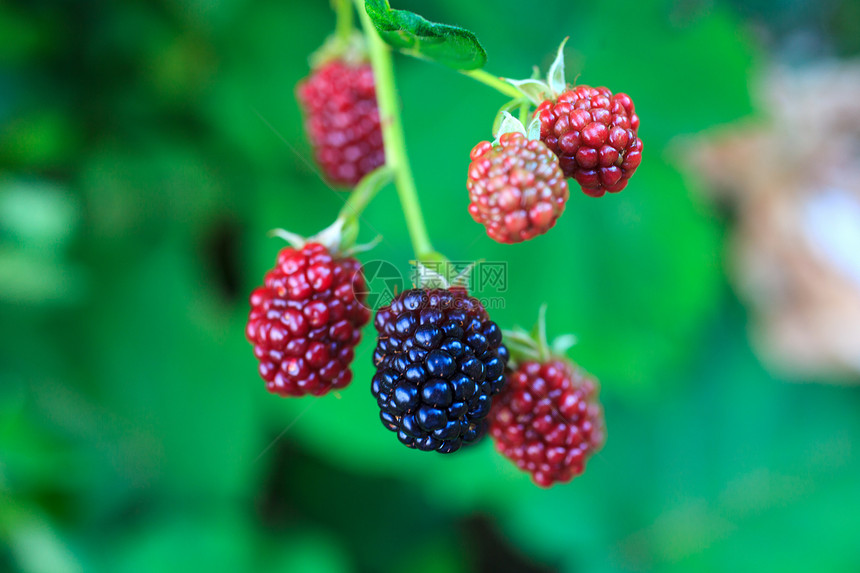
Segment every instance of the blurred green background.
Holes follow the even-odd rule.
[[[855,3],[832,0],[541,2],[393,2],[437,21],[459,24],[477,33],[489,53],[488,71],[518,78],[549,64],[560,39],[569,34],[568,74],[633,95],[641,120],[646,159],[624,193],[597,201],[575,192],[555,230],[524,245],[496,245],[468,215],[465,180],[469,149],[489,133],[501,96],[446,68],[398,56],[396,64],[409,150],[431,235],[438,250],[455,260],[508,261],[509,289],[493,318],[505,327],[532,324],[541,301],[550,303],[549,334],[574,332],[581,341],[570,356],[601,379],[609,435],[606,447],[573,483],[542,491],[487,443],[447,457],[406,450],[381,426],[370,391],[372,328],[356,352],[355,382],[338,396],[287,400],[266,394],[244,332],[248,296],[282,245],[265,233],[276,226],[309,235],[330,223],[342,201],[308,166],[309,151],[293,91],[308,70],[306,58],[334,27],[326,0],[4,1],[0,6],[0,571],[67,573],[82,571],[338,572],[860,570],[860,388],[791,383],[772,377],[751,352],[746,332],[748,313],[726,282],[723,259],[727,220],[704,200],[668,150],[671,139],[756,114],[748,87],[767,63],[857,54],[860,13]],[[366,212],[362,238],[385,237],[364,260],[388,259],[407,272],[411,252],[394,190],[389,186]]]

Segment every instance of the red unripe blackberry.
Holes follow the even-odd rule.
[[[546,488],[557,482],[563,483],[582,473],[587,459],[602,447],[605,437],[603,411],[598,399],[599,388],[595,380],[562,360],[554,359],[543,363],[532,361],[524,362],[513,372],[508,374],[506,387],[495,399],[489,418],[491,435],[498,451],[511,460],[521,469],[530,473],[535,483]]]
[[[305,128],[314,151],[315,158],[325,178],[332,184],[346,186],[355,186],[364,175],[385,164],[385,157],[372,69],[368,63],[354,64],[338,59],[333,59],[321,65],[297,86],[297,96],[305,118]]]
[[[630,97],[623,93],[614,95],[605,87],[594,88],[582,84],[561,94],[557,99],[543,101],[534,113],[540,120],[540,138],[558,157],[561,168],[566,176],[573,178],[580,184],[584,193],[593,197],[600,197],[606,192],[615,193],[623,189],[641,161],[642,142],[638,137],[639,120]]]
[[[395,433],[404,445],[424,451],[454,452],[465,443],[473,442],[483,435],[493,396],[501,390],[505,381],[504,373],[509,353],[502,343],[502,331],[489,317],[482,304],[461,288],[445,289],[416,289],[405,291],[393,299],[391,304],[379,310],[374,321],[379,335],[373,358],[377,371],[372,381],[371,390],[381,410],[380,417],[384,426]]]
[[[284,396],[322,395],[333,389],[342,389],[351,382],[350,364],[353,358],[354,348],[361,338],[361,328],[370,320],[370,312],[362,303],[366,292],[358,261],[353,258],[337,258],[319,243],[309,243],[300,249],[289,247],[280,250],[275,267],[266,273],[263,286],[254,290],[250,297],[251,309],[246,328],[246,337],[254,346],[254,353],[259,361],[259,372],[270,392]]]
[[[538,140],[529,140],[519,132],[509,132],[500,136],[498,146],[484,140],[472,149],[467,184],[470,200],[469,211],[475,221],[484,225],[490,238],[502,243],[515,243],[525,241],[542,234],[552,228],[563,211],[569,195],[567,182],[559,166],[557,159],[544,143]]]

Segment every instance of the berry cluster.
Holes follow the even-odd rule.
[[[246,328],[246,337],[254,346],[254,353],[259,361],[259,372],[270,392],[284,396],[322,395],[333,389],[342,389],[348,385],[352,377],[349,366],[353,358],[354,348],[361,338],[361,328],[369,322],[370,312],[363,304],[363,295],[356,296],[355,292],[366,293],[358,261],[353,258],[336,258],[321,244],[309,243],[300,249],[288,247],[280,251],[275,267],[265,275],[264,284],[253,291],[250,298],[251,308]]]
[[[353,186],[359,182],[363,176],[384,164],[385,156],[372,68],[367,64],[354,64],[338,59],[333,59],[314,70],[310,76],[300,83],[297,89],[298,100],[305,116],[306,132],[314,150],[315,158],[327,180],[336,185]]]
[[[371,388],[381,410],[380,417],[386,428],[396,433],[403,445],[425,451],[454,452],[464,443],[473,442],[483,434],[492,396],[499,392],[504,384],[504,372],[508,357],[507,349],[502,345],[502,333],[478,300],[468,296],[463,288],[445,289],[416,289],[405,291],[377,313],[374,324],[380,336],[372,359],[377,368]]]
[[[501,243],[515,243],[525,241],[547,232],[554,225],[564,209],[569,193],[566,179],[559,167],[557,159],[544,144],[536,140],[529,140],[522,133],[512,132],[501,135],[497,146],[485,140],[472,149],[467,185],[470,199],[469,212],[475,220],[485,226],[490,237]]]
[[[544,487],[570,480],[583,471],[587,459],[602,447],[605,433],[597,382],[560,357],[573,337],[560,337],[549,347],[546,338],[544,305],[533,333],[518,329],[503,334],[481,303],[462,287],[430,288],[423,274],[417,288],[400,293],[375,315],[377,337],[371,391],[379,406],[381,423],[409,448],[451,454],[490,431],[498,450]],[[278,233],[295,246],[283,249],[260,287],[253,291],[246,331],[268,391],[284,396],[320,395],[349,385],[354,349],[371,314],[364,304],[368,289],[359,261],[344,253],[357,253],[358,217],[382,185],[395,180],[420,261],[445,261],[429,244],[403,149],[392,151],[403,160],[384,166],[383,128],[390,142],[402,142],[391,73],[377,51],[369,50],[379,71],[380,85],[375,85],[373,69],[366,62],[362,36],[349,37],[348,3],[339,8],[339,31],[313,56],[314,70],[296,89],[317,163],[330,183],[356,187],[333,225],[309,241],[285,231]],[[587,86],[569,87],[563,78],[563,42],[545,80],[508,80],[518,94],[503,110],[519,108],[521,117],[527,117],[530,103],[538,107],[528,128],[506,111],[500,112],[494,141],[482,141],[472,149],[467,182],[470,215],[499,243],[520,243],[550,231],[562,214],[570,195],[567,178],[575,179],[587,195],[597,197],[622,190],[641,161],[642,142],[638,139],[639,120],[629,96]],[[431,280],[448,286],[450,277],[435,273]],[[381,125],[376,88],[386,121]]]
[[[561,168],[566,176],[574,178],[581,186],[585,194],[594,197],[601,197],[606,192],[615,193],[625,188],[629,179],[641,162],[642,141],[638,138],[639,120],[630,97],[622,93],[615,95],[605,87],[594,88],[582,84],[561,94],[554,100],[545,100],[537,108],[534,116],[540,120],[540,138],[558,157]]]
[[[490,417],[490,432],[499,451],[515,463],[517,467],[530,473],[539,486],[548,487],[557,482],[563,483],[582,473],[587,459],[602,447],[605,436],[602,408],[597,400],[598,388],[596,381],[570,366],[566,361],[554,359],[546,362],[527,361],[508,376],[508,386],[496,399]]]

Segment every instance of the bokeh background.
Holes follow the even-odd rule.
[[[409,151],[433,242],[450,259],[508,262],[506,303],[492,314],[503,327],[532,325],[541,302],[549,302],[549,334],[572,332],[581,340],[570,356],[601,380],[608,444],[573,483],[542,491],[486,442],[448,457],[406,450],[381,425],[370,393],[372,329],[358,349],[353,385],[336,396],[287,400],[266,394],[244,332],[248,296],[283,244],[265,234],[275,226],[310,235],[330,223],[344,198],[326,187],[310,165],[293,87],[308,71],[307,58],[333,28],[334,16],[324,0],[198,0],[122,1],[7,0],[0,4],[0,571],[35,573],[193,571],[326,572],[846,571],[860,571],[860,390],[857,371],[842,365],[797,370],[757,349],[759,310],[733,269],[736,223],[757,218],[708,192],[712,185],[687,152],[706,149],[712,133],[778,121],[757,90],[774,68],[799,71],[860,53],[860,6],[852,0],[687,0],[523,3],[402,0],[394,5],[473,30],[487,48],[491,73],[519,78],[548,65],[561,38],[568,35],[568,74],[633,95],[641,120],[645,160],[625,192],[595,201],[575,192],[556,229],[524,245],[494,244],[468,216],[465,175],[470,148],[489,133],[502,96],[446,68],[402,57],[395,58]],[[409,272],[410,248],[394,190],[388,186],[367,211],[361,237],[385,239],[365,260],[384,259]],[[755,151],[715,165],[719,175],[744,160],[757,160]],[[815,155],[792,166],[821,165]]]

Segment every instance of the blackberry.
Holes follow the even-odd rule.
[[[374,78],[371,66],[365,62],[359,63],[333,58],[319,66],[297,87],[297,97],[304,115],[306,132],[313,148],[315,157],[325,178],[334,185],[353,186],[359,182],[363,176],[386,163],[376,97]]]
[[[500,136],[498,146],[484,140],[472,149],[467,184],[470,200],[469,211],[475,221],[484,225],[490,238],[502,243],[515,243],[525,241],[545,233],[554,226],[563,211],[569,195],[567,182],[559,166],[557,159],[544,143],[538,140],[529,140],[522,133],[510,132]]]
[[[475,442],[484,432],[492,398],[503,388],[508,353],[502,342],[502,333],[478,300],[469,296],[463,288],[445,289],[414,289],[403,292],[377,313],[374,324],[380,336],[372,359],[377,370],[372,380],[371,390],[379,405],[381,422],[406,446],[424,451],[454,452],[465,443]]]
[[[603,411],[598,399],[599,388],[596,381],[564,360],[551,359],[546,361],[526,361],[509,374],[507,387],[495,399],[490,415],[490,432],[498,451],[515,463],[517,467],[530,473],[535,483],[547,488],[557,482],[567,482],[583,472],[587,459],[601,448],[605,439]]]
[[[582,85],[567,90],[556,98],[543,101],[534,112],[540,123],[540,138],[559,158],[560,167],[566,176],[574,178],[580,185],[584,193],[593,197],[600,197],[606,192],[615,193],[625,188],[629,179],[641,162],[642,142],[638,137],[639,119],[631,99],[627,94],[621,93],[614,95],[605,87],[594,88]]]
[[[358,261],[350,257],[340,258],[333,256],[324,245],[309,242],[300,249],[289,247],[280,250],[276,266],[265,275],[264,285],[254,290],[250,297],[251,309],[246,328],[246,337],[254,346],[254,353],[259,361],[259,373],[266,382],[267,391],[284,396],[323,395],[331,390],[345,388],[353,378],[349,367],[354,355],[354,348],[361,338],[361,328],[370,320],[370,311],[362,304],[366,290]]]

